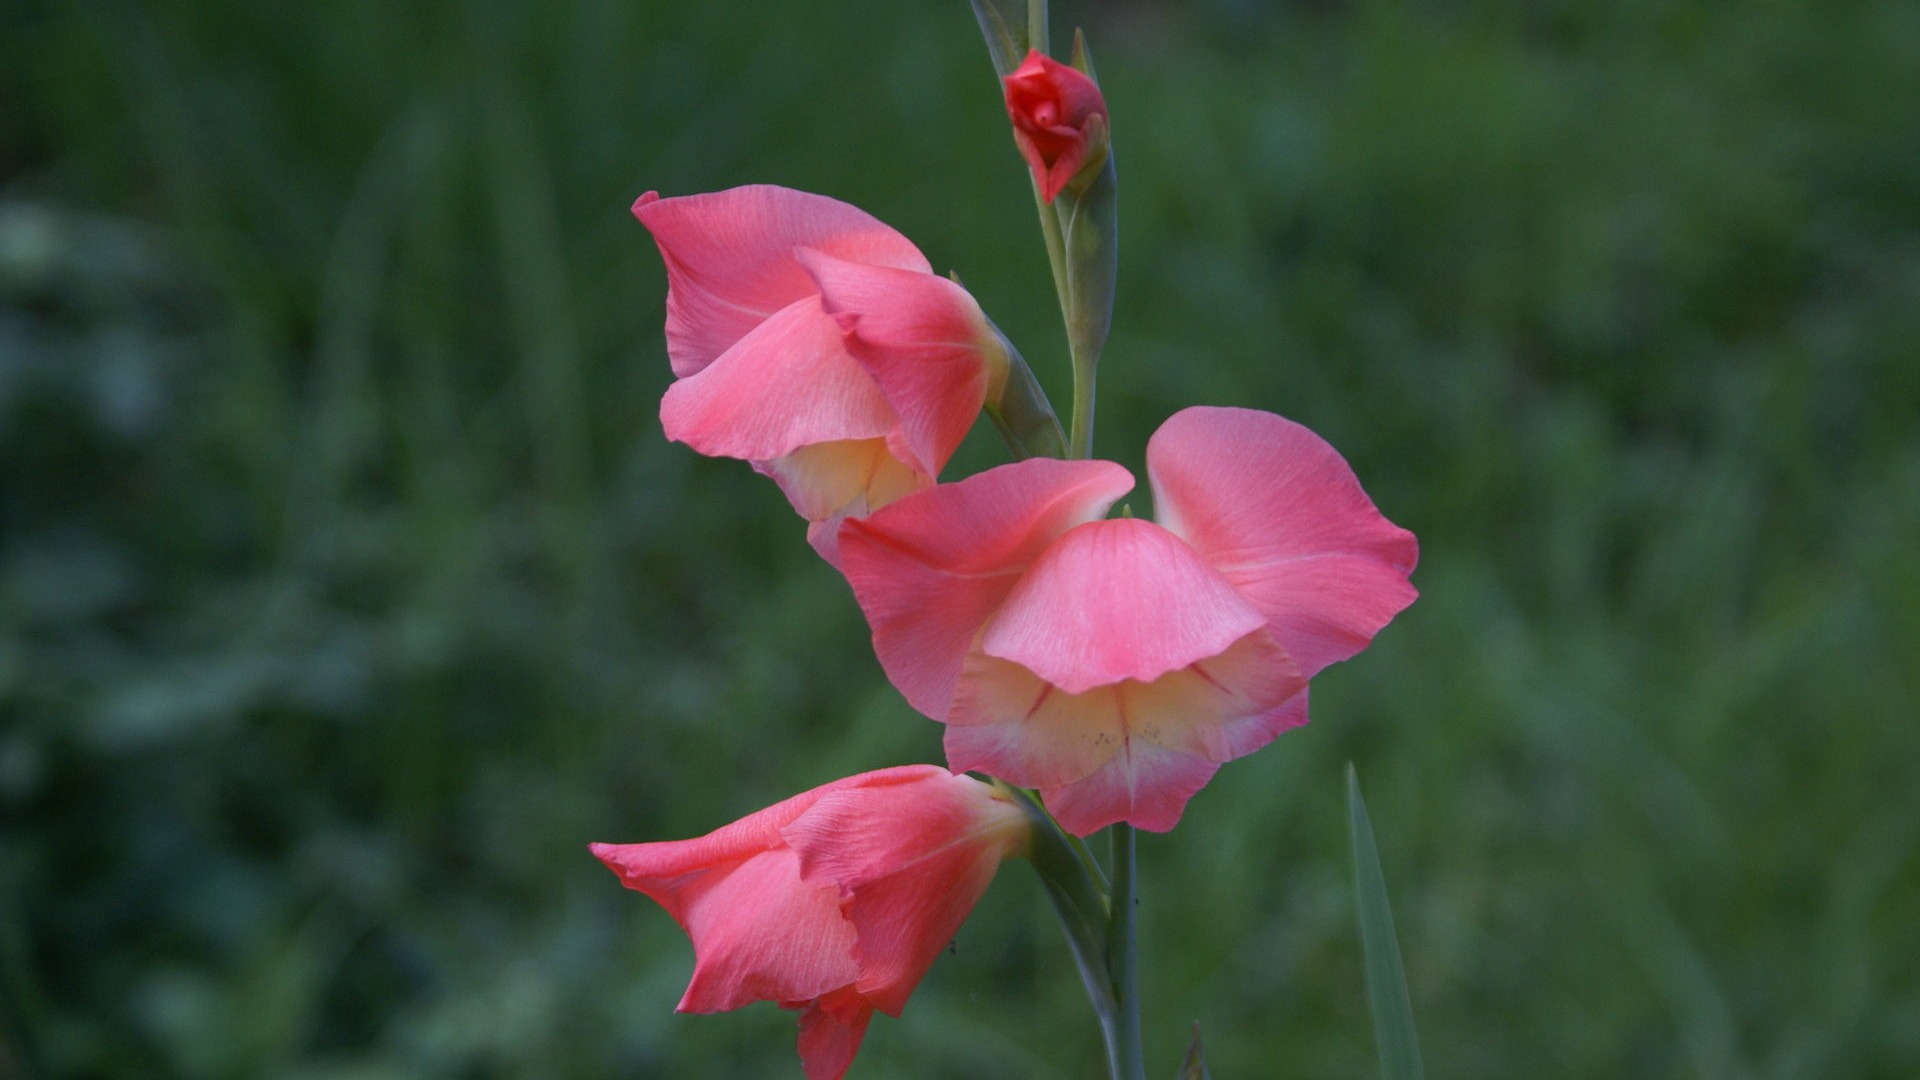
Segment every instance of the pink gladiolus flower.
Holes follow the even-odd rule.
[[[1325,666],[1353,655],[1417,595],[1407,580],[1418,556],[1414,537],[1380,515],[1339,453],[1307,429],[1276,415],[1247,409],[1189,408],[1171,417],[1148,443],[1148,469],[1159,523],[1104,515],[1134,484],[1123,467],[1103,461],[1026,460],[913,495],[841,529],[841,565],[871,626],[876,652],[891,681],[918,710],[948,725],[944,744],[952,770],[976,769],[1041,791],[1047,808],[1078,836],[1118,821],[1165,832],[1223,762],[1248,754],[1306,719],[1306,681]]]
[[[1097,86],[1085,73],[1031,50],[1020,66],[1002,79],[1004,95],[1016,142],[1045,201],[1049,203],[1085,168],[1105,160],[1107,107]],[[1089,161],[1092,154],[1102,155],[1098,161]]]
[[[955,283],[934,274],[922,253],[903,236],[854,206],[825,197],[774,186],[752,185],[715,193],[664,199],[649,191],[632,208],[657,242],[668,272],[666,337],[675,380],[661,404],[665,434],[703,454],[744,459],[777,481],[796,510],[810,522],[809,538],[830,562],[838,522],[930,485],[973,423],[992,384],[1004,377],[1007,361],[1000,339],[973,298]]]
[[[765,999],[800,1012],[798,1048],[807,1080],[835,1080],[847,1071],[875,1009],[894,1017],[985,890],[1002,859],[1024,852],[1030,828],[1024,812],[993,786],[928,764],[867,772],[802,793],[694,840],[623,845],[593,844],[591,849],[627,886],[656,900],[686,930],[695,950],[694,975],[676,1011],[715,1013]]]

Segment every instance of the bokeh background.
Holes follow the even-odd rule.
[[[662,270],[630,200],[767,180],[865,206],[962,277],[1062,397],[1064,352],[1026,182],[965,2],[324,2],[12,0],[0,21],[0,1076],[206,1078],[795,1077],[790,1016],[767,1005],[713,1018],[671,1015],[692,958],[671,920],[587,858],[584,843],[692,836],[800,789],[881,764],[939,760],[938,735],[882,679],[853,603],[769,482],[662,440]],[[1155,424],[1187,403],[1256,405],[1302,420],[1341,447],[1386,513],[1421,536],[1420,599],[1366,654],[1315,681],[1315,724],[1222,771],[1174,833],[1141,841],[1148,1052],[1168,1076],[1197,1018],[1223,1078],[1370,1076],[1374,1061],[1351,902],[1342,770],[1356,762],[1380,840],[1431,1076],[1799,1078],[1920,1076],[1920,5],[1776,0],[1141,0],[1059,7],[1056,31],[1087,25],[1113,112],[1123,209],[1121,300],[1104,372],[1099,451],[1134,467]],[[1010,865],[899,1021],[876,1021],[855,1077],[1100,1076],[1096,1031],[1032,874]],[[949,475],[1002,459],[983,427]]]

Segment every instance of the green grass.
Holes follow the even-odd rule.
[[[692,836],[806,786],[879,765],[939,759],[938,733],[885,684],[850,598],[765,480],[662,441],[654,409],[666,382],[658,256],[625,209],[636,195],[775,181],[851,200],[901,229],[966,283],[1061,396],[1065,353],[1028,194],[967,5],[334,4],[278,9],[226,0],[171,6],[28,2],[0,22],[0,779],[0,1075],[300,1078],[794,1075],[790,1017],[768,1006],[713,1018],[671,1016],[691,955],[670,920],[592,863],[584,843]],[[1137,467],[1147,433],[1184,404],[1252,404],[1302,420],[1341,447],[1387,514],[1422,538],[1421,599],[1361,657],[1315,680],[1315,724],[1222,771],[1171,835],[1140,840],[1147,1051],[1170,1076],[1199,1018],[1216,1077],[1369,1075],[1373,1052],[1349,874],[1342,763],[1364,775],[1427,1065],[1435,1076],[1910,1077],[1920,1070],[1920,666],[1920,75],[1912,4],[1498,2],[1259,5],[1101,5],[1089,28],[1112,107],[1122,206],[1121,305],[1102,376],[1100,452]],[[1095,1076],[1099,1039],[1032,875],[1010,866],[899,1021],[877,1021],[855,1076]],[[1000,460],[978,430],[951,475]]]

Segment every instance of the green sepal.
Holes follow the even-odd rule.
[[[1080,192],[1097,181],[1109,163],[1111,150],[1110,121],[1106,116],[1098,115],[1089,118],[1086,133],[1087,142],[1085,159],[1063,190]],[[1098,80],[1084,33],[1076,27],[1071,64],[1098,87]]]
[[[1074,32],[1073,48],[1070,60],[1071,65],[1097,84],[1098,80],[1083,31],[1077,26]]]
[[[989,387],[984,410],[1016,459],[1035,457],[1063,458],[1067,455],[1065,434],[1050,401],[1028,364],[1003,333],[989,324],[1006,357],[1005,365]]]

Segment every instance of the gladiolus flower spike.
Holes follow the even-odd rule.
[[[875,1009],[894,1017],[988,886],[1003,858],[1025,853],[1031,829],[1026,813],[1000,788],[928,764],[863,773],[794,796],[697,839],[624,845],[592,844],[590,850],[628,886],[656,900],[690,936],[695,954],[694,972],[677,1012],[721,1012],[763,999],[800,1012],[797,1048],[807,1080],[838,1080],[848,1069]]]
[[[1061,826],[1081,837],[1117,821],[1152,831],[1167,831],[1222,763],[1252,752],[1306,719],[1307,680],[1327,665],[1354,655],[1417,594],[1407,580],[1418,558],[1415,538],[1381,516],[1340,454],[1308,429],[1271,413],[1232,408],[1188,408],[1172,416],[1149,442],[1147,458],[1158,522],[1103,516],[1134,485],[1132,476],[1112,462],[1029,459],[909,496],[840,531],[840,564],[872,629],[875,650],[890,679],[916,709],[946,724],[945,748],[952,771],[980,770],[1039,791]]]
[[[1002,340],[972,297],[956,283],[937,275],[914,244],[862,210],[826,197],[765,184],[668,199],[648,191],[632,208],[658,244],[668,275],[666,338],[675,380],[662,400],[661,419],[667,436],[703,454],[743,459],[774,479],[809,526],[809,540],[830,562],[838,522],[932,485],[990,395],[1005,381],[1008,359]]]

